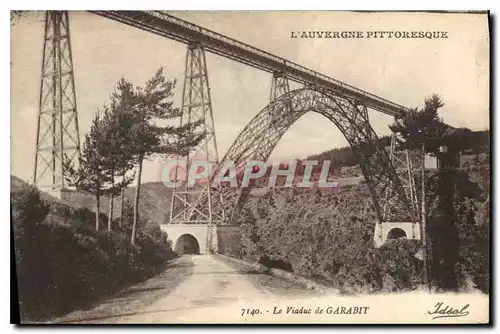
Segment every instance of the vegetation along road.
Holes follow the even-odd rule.
[[[317,291],[309,290],[298,284],[253,270],[250,266],[234,263],[215,256],[193,255],[185,255],[173,261],[164,272],[144,282],[128,288],[106,300],[101,300],[98,304],[86,310],[75,311],[65,316],[51,321],[57,323],[181,323],[199,321],[221,320],[222,313],[216,311],[224,308],[224,312],[234,312],[226,317],[236,319],[240,314],[243,307],[252,307],[253,301],[260,300],[270,301],[283,298],[301,298],[316,295]]]

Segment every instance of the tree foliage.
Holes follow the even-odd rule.
[[[127,129],[132,121],[131,117],[121,107],[112,95],[110,106],[106,108],[102,119],[105,145],[102,153],[105,157],[104,164],[104,169],[109,171],[111,187],[108,193],[110,199],[109,203],[108,224],[108,230],[110,230],[113,219],[114,197],[122,193],[124,188],[128,187],[134,179],[135,173],[129,173],[133,170],[135,163],[133,152],[129,146]]]
[[[444,103],[438,95],[434,95],[429,98],[425,99],[424,107],[419,110],[415,109],[411,110],[400,118],[396,118],[393,124],[389,126],[393,132],[399,134],[401,141],[401,147],[406,149],[415,150],[421,150],[423,144],[427,152],[435,155],[439,153],[439,148],[442,144],[446,133],[447,127],[438,114],[439,108],[443,107]]]
[[[111,184],[112,180],[110,170],[106,168],[106,163],[110,159],[106,155],[105,126],[104,128],[101,115],[98,111],[95,115],[92,121],[90,131],[86,134],[77,166],[66,156],[64,160],[64,165],[65,177],[70,186],[74,186],[79,191],[89,193],[95,196],[96,204],[95,215],[96,213],[95,224],[96,230],[99,230],[99,221],[100,201],[101,197],[114,190]]]
[[[100,229],[98,215],[101,197],[106,195],[110,197],[110,204],[108,222],[108,230],[112,228],[114,197],[121,193],[123,202],[123,189],[130,184],[137,175],[136,193],[134,204],[134,222],[131,233],[131,243],[135,244],[136,235],[139,218],[139,203],[143,162],[149,158],[172,154],[187,155],[192,148],[198,145],[205,135],[204,131],[200,128],[201,122],[186,122],[181,126],[168,124],[181,116],[181,111],[172,105],[176,80],[166,80],[161,67],[143,86],[136,86],[122,78],[111,95],[109,106],[104,106],[103,111],[94,117],[90,131],[85,137],[79,166],[75,166],[67,158],[65,162],[66,177],[69,183],[79,190],[93,194],[96,199],[96,230]],[[136,174],[130,171],[137,166]]]
[[[163,73],[164,69],[160,68],[153,77],[149,79],[143,87],[135,87],[124,79],[120,81],[113,96],[114,106],[126,114],[125,121],[120,124],[128,149],[134,157],[138,167],[136,193],[134,205],[134,222],[131,234],[131,243],[134,244],[138,220],[138,213],[143,162],[151,156],[163,156],[167,154],[174,154],[185,155],[204,138],[205,133],[199,131],[200,122],[188,122],[181,126],[170,125],[165,123],[181,116],[181,111],[173,105],[172,99],[176,82],[167,80]]]

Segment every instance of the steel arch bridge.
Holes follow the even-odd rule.
[[[242,131],[221,162],[222,167],[228,160],[238,165],[250,160],[266,161],[278,142],[291,125],[308,112],[316,112],[324,116],[337,126],[349,143],[358,159],[372,197],[378,220],[376,238],[383,241],[385,232],[380,223],[394,222],[406,227],[407,234],[413,238],[420,238],[415,224],[420,221],[413,177],[415,165],[411,152],[398,150],[394,135],[389,154],[379,144],[377,136],[369,122],[367,108],[395,117],[403,116],[410,109],[270,53],[160,11],[92,11],[93,13],[138,29],[180,42],[187,45],[182,105],[181,125],[188,121],[200,121],[207,136],[201,144],[190,152],[187,158],[188,163],[198,155],[206,156],[207,162],[219,162],[205,51],[224,57],[272,74],[270,102]],[[79,156],[80,145],[70,31],[68,11],[48,11],[45,16],[45,26],[37,130],[34,182],[37,186],[61,191],[65,189],[63,157],[67,153],[75,159]],[[249,195],[249,188],[212,188],[210,182],[202,189],[173,188],[169,224],[196,224],[221,225],[231,223]],[[301,89],[290,91],[288,80],[304,85]],[[206,244],[210,247],[212,234],[209,228]],[[388,229],[393,228],[395,224],[386,224]],[[415,164],[423,166],[423,159]]]
[[[407,195],[389,155],[385,149],[379,145],[379,139],[369,122],[367,109],[361,101],[355,101],[344,96],[312,88],[303,88],[287,92],[273,100],[252,119],[239,135],[219,164],[223,167],[232,161],[237,170],[250,160],[267,161],[273,150],[282,137],[291,126],[304,115],[310,112],[316,112],[326,117],[340,130],[347,140],[358,160],[371,195],[376,212],[380,222],[395,221],[417,221],[415,209]],[[224,212],[231,222],[235,216],[242,208],[250,192],[250,187],[242,188],[222,187],[220,191],[222,196],[215,196],[214,213]],[[392,194],[392,202],[399,205],[385,205],[388,201],[387,194]],[[201,207],[206,206],[203,200]]]

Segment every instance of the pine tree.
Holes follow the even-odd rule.
[[[81,152],[81,156],[79,160],[79,166],[77,169],[71,160],[65,157],[64,162],[65,177],[70,186],[74,186],[79,191],[89,193],[95,196],[95,222],[96,230],[99,230],[100,201],[102,196],[109,190],[108,186],[111,181],[111,176],[108,169],[104,168],[105,164],[105,146],[102,120],[99,110],[93,118],[89,133],[85,135],[85,137]]]
[[[439,155],[439,148],[443,143],[446,134],[447,126],[438,115],[439,108],[443,107],[444,104],[438,95],[434,95],[425,100],[423,109],[419,109],[410,110],[404,117],[396,118],[393,124],[389,126],[392,131],[399,134],[403,140],[400,143],[402,148],[420,150],[423,144],[427,152],[436,156]]]
[[[127,122],[122,124],[130,151],[133,153],[137,167],[137,183],[134,204],[134,220],[131,235],[131,243],[135,245],[135,239],[139,214],[139,206],[143,161],[154,156],[163,156],[167,154],[177,154],[184,156],[204,138],[205,134],[196,130],[201,122],[194,122],[179,126],[163,125],[165,123],[181,116],[181,111],[173,106],[172,100],[176,81],[168,81],[163,74],[163,70],[161,67],[152,78],[147,81],[144,87],[135,87],[122,78],[118,86],[118,91],[115,95],[117,104],[126,115]]]
[[[114,197],[121,193],[134,179],[133,175],[128,174],[134,166],[133,152],[130,149],[127,142],[128,138],[126,131],[128,126],[129,118],[126,112],[123,112],[116,100],[112,98],[111,104],[111,108],[106,108],[102,120],[105,145],[103,150],[104,160],[104,168],[109,171],[111,179],[110,182],[111,187],[108,191],[109,198],[108,231],[111,231],[111,224],[113,220],[114,201]]]
[[[122,78],[118,83],[115,90],[112,94],[111,99],[111,108],[120,114],[120,130],[121,128],[120,137],[122,138],[121,142],[123,146],[122,149],[126,148],[131,157],[131,163],[133,166],[136,164],[134,147],[131,144],[132,137],[129,132],[135,120],[135,116],[132,110],[137,103],[137,100],[133,85]],[[119,226],[122,227],[124,223],[125,193],[125,186],[120,191],[120,213]],[[119,171],[122,175],[126,175],[126,170]]]

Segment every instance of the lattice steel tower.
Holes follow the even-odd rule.
[[[219,162],[211,100],[204,46],[197,43],[193,43],[188,46],[185,67],[185,76],[183,90],[181,125],[193,122],[201,121],[201,126],[206,135],[205,139],[194,149],[190,151],[185,165],[189,168],[193,162],[197,162],[201,168],[210,165],[215,168]],[[225,222],[225,214],[222,203],[222,196],[218,188],[212,188],[209,182],[198,183],[193,186],[188,185],[184,181],[182,185],[173,189],[170,216],[170,223],[176,224],[180,223],[189,224],[219,224]],[[176,182],[178,175],[176,173]]]
[[[45,16],[45,27],[42,60],[41,80],[36,140],[36,153],[33,180],[34,184],[40,188],[59,192],[65,188],[63,160],[65,156],[77,163],[80,153],[80,145],[72,55],[70,37],[70,31],[68,15],[68,11],[46,11]]]
[[[412,239],[421,239],[419,224],[422,218],[419,213],[420,205],[415,183],[415,177],[416,173],[420,172],[424,166],[423,156],[421,151],[414,151],[400,148],[398,143],[397,134],[393,133],[391,137],[390,151],[389,156],[400,181],[406,196],[411,206],[408,208],[402,203],[395,192],[390,188],[387,189],[383,206],[383,215],[385,224],[400,224],[405,222],[412,223],[411,234],[406,237]],[[379,233],[382,233],[382,229],[379,229]],[[381,234],[379,237],[384,238]]]

